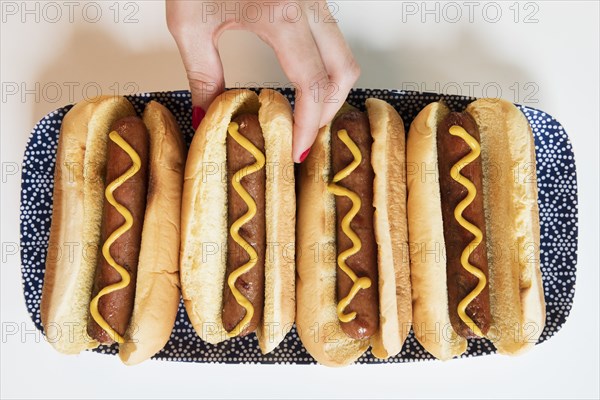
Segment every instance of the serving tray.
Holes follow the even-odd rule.
[[[539,210],[541,229],[541,266],[547,311],[545,327],[538,344],[550,339],[564,324],[571,310],[575,288],[578,232],[578,210],[576,170],[572,147],[562,126],[550,115],[529,107],[519,106],[531,125],[535,141],[539,195]],[[63,117],[73,105],[57,109],[46,116],[34,127],[25,151],[22,174],[20,220],[23,290],[27,308],[36,327],[41,330],[40,302],[52,213],[53,191],[53,175],[59,131]],[[302,345],[294,328],[276,350],[267,355],[261,355],[255,335],[232,339],[218,345],[213,345],[203,342],[194,331],[181,301],[173,332],[165,348],[152,358],[161,360],[211,363],[264,363],[309,364],[315,362]],[[391,90],[353,89],[348,98],[348,102],[364,111],[364,101],[369,97],[381,98],[394,106],[403,119],[407,130],[414,117],[428,103],[444,99],[451,109],[462,111],[475,98],[462,96]],[[142,93],[128,97],[140,115],[148,101],[155,100],[168,107],[176,117],[189,147],[194,131],[191,125],[191,101],[189,91]],[[385,361],[377,359],[368,351],[359,358],[357,363],[395,363],[434,359],[419,344],[411,331],[400,354]],[[496,353],[493,345],[486,339],[469,340],[469,347],[461,357],[471,357]],[[100,347],[91,351],[113,355],[117,353],[117,345]],[[294,106],[293,89],[277,89],[284,94]]]

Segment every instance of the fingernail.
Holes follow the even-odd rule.
[[[309,148],[303,152],[300,157],[300,163],[302,163],[307,157],[310,152],[311,148]]]
[[[200,124],[205,115],[205,111],[200,107],[199,106],[195,106],[193,107],[192,118],[192,125],[194,130],[196,130]]]

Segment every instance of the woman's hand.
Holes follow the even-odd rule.
[[[217,47],[219,35],[227,29],[244,29],[255,33],[273,49],[286,75],[296,89],[294,119],[293,158],[295,162],[303,161],[315,139],[319,128],[331,121],[345,100],[349,91],[359,77],[360,70],[325,1],[202,1],[166,0],[168,28],[176,41],[189,79],[195,118],[197,123],[214,98],[222,92],[225,86],[223,68]]]

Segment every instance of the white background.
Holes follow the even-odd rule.
[[[12,246],[19,241],[19,208],[20,174],[12,174],[13,167],[20,164],[30,130],[40,118],[57,107],[93,94],[98,85],[107,93],[130,93],[130,81],[139,92],[188,88],[176,47],[166,28],[163,1],[138,1],[133,8],[124,3],[98,2],[103,14],[95,24],[94,8],[85,15],[79,2],[71,21],[67,4],[56,2],[63,15],[57,21],[56,9],[45,8],[43,2],[2,2],[1,73],[2,86],[1,121],[2,158],[1,397],[249,397],[457,397],[598,397],[599,334],[598,251],[599,7],[597,2],[509,2],[465,4],[380,2],[364,1],[337,1],[339,23],[363,71],[357,87],[414,89],[469,94],[501,97],[541,109],[556,117],[564,126],[573,143],[579,180],[580,231],[577,287],[572,315],[557,336],[520,358],[493,356],[471,359],[398,365],[356,366],[336,370],[318,366],[240,366],[186,364],[150,361],[128,369],[115,358],[89,353],[71,357],[58,354],[31,331],[35,329],[26,312],[21,285],[19,256]],[[287,82],[270,49],[246,32],[227,32],[219,42],[228,86]],[[18,335],[7,335],[8,325],[22,327]],[[127,24],[122,21],[131,11],[139,22]],[[27,14],[22,7],[39,8],[39,13]],[[115,9],[121,10],[115,24]]]

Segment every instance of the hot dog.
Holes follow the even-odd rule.
[[[279,93],[272,90],[263,90],[258,96],[250,90],[229,90],[218,97],[210,106],[194,137],[186,166],[182,209],[181,264],[182,293],[187,312],[196,331],[203,340],[215,344],[231,338],[256,332],[261,350],[264,354],[272,351],[283,339],[292,326],[294,321],[295,261],[295,183],[291,156],[292,114],[289,102]]]
[[[386,358],[399,353],[410,329],[411,315],[410,284],[407,251],[407,226],[405,210],[406,197],[404,151],[405,136],[402,119],[392,107],[382,100],[367,99],[365,113],[345,104],[331,124],[321,129],[308,157],[301,166],[298,211],[298,241],[297,324],[299,336],[309,353],[320,363],[331,366],[341,366],[353,362],[371,346],[373,354],[380,358]]]
[[[184,148],[183,139],[172,114],[160,104],[152,101],[147,105],[142,119],[136,116],[132,105],[124,98],[106,96],[79,103],[64,117],[59,140],[55,181],[53,213],[49,248],[57,248],[76,239],[86,251],[82,256],[54,258],[48,256],[42,296],[42,323],[45,329],[65,329],[74,325],[73,334],[60,336],[53,344],[60,352],[74,353],[103,344],[119,343],[119,355],[125,364],[139,363],[157,353],[167,342],[176,317],[179,300],[178,258],[179,242],[179,205],[183,180]],[[73,173],[65,176],[59,169],[67,165]]]
[[[444,360],[462,354],[468,345],[466,339],[481,337],[490,338],[500,353],[516,354],[532,347],[540,336],[545,322],[545,308],[539,262],[539,219],[537,205],[537,188],[535,180],[514,179],[522,165],[535,168],[534,146],[530,128],[524,115],[511,103],[496,99],[481,99],[471,103],[463,113],[451,113],[443,102],[433,103],[424,108],[411,124],[407,140],[408,197],[407,201],[413,299],[413,326],[417,340],[435,357]]]

